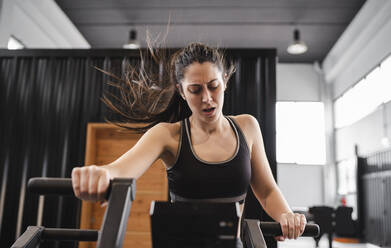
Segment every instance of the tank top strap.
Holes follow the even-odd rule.
[[[186,118],[181,121],[181,151],[182,155],[183,153],[186,149],[186,153],[190,151],[191,151],[190,145],[190,138],[192,137],[189,137],[190,133],[189,127],[189,118]]]
[[[237,132],[239,137],[239,141],[242,147],[243,144],[244,150],[245,148],[250,156],[250,150],[247,142],[243,132],[239,125],[237,123],[232,117],[226,116],[226,117],[229,121],[231,125]]]
[[[186,149],[186,153],[188,154],[192,154],[191,141],[191,137],[190,122],[189,118],[185,118],[183,121],[182,134],[182,140],[184,149]]]

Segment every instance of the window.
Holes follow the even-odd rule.
[[[9,41],[8,39],[8,44],[7,48],[10,50],[23,49],[24,47],[23,43],[19,40],[13,36],[10,36]]]
[[[276,125],[277,145],[276,154],[278,163],[316,164],[326,164],[325,139],[324,105],[320,102],[277,102],[276,109]]]
[[[341,195],[345,195],[349,194],[356,193],[356,174],[357,168],[355,159],[347,159],[342,161],[337,164],[338,176],[338,194]]]
[[[360,119],[366,116],[372,112],[382,104],[391,100],[391,56],[387,57],[381,64],[369,73],[366,77],[361,80],[353,87],[335,101],[335,124],[336,128],[339,128],[350,125],[356,122]]]

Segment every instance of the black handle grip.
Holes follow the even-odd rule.
[[[89,230],[75,229],[53,228],[45,228],[42,233],[42,238],[45,240],[63,240],[88,241],[97,241],[98,237],[99,234],[97,230]]]
[[[260,227],[264,236],[278,236],[282,235],[282,231],[281,228],[280,223],[276,222],[260,222]],[[320,229],[318,225],[316,224],[306,224],[304,232],[301,236],[312,237],[316,237],[320,234]]]
[[[52,194],[59,195],[73,195],[72,180],[69,178],[47,178],[41,177],[39,178],[33,178],[29,179],[28,184],[27,186],[30,192],[39,194],[44,195],[48,195]]]

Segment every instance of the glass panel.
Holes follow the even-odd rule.
[[[277,161],[280,163],[315,164],[325,164],[326,160],[325,155],[325,136],[324,113],[324,108],[323,103],[317,102],[278,102],[276,108],[276,123],[277,145],[276,154],[277,152]]]
[[[335,127],[339,128],[350,125],[356,122],[369,114],[378,108],[383,103],[385,103],[391,100],[391,56],[390,56],[382,62],[381,65],[376,68],[372,71],[364,78],[342,96],[335,101]]]
[[[383,102],[385,103],[391,100],[391,56],[390,56],[382,62],[380,67],[381,69],[381,74],[379,77],[382,82],[382,87],[384,95],[383,96]]]

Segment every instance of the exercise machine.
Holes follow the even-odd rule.
[[[187,203],[151,202],[151,219],[153,248],[180,247],[197,247],[201,248],[212,247],[233,247],[239,222],[238,202],[222,205],[218,203]],[[10,248],[34,248],[45,240],[74,241],[97,241],[97,248],[122,248],[123,241],[132,202],[135,198],[136,188],[136,180],[127,178],[116,178],[111,180],[107,196],[108,204],[100,230],[91,230],[56,228],[50,228],[39,226],[30,226],[15,242]],[[273,222],[262,222],[258,220],[244,219],[241,226],[242,230],[241,238],[244,244],[244,248],[267,248],[263,236],[281,236],[281,229],[279,223]],[[73,195],[72,181],[68,178],[31,178],[28,183],[28,190],[39,195]],[[160,239],[165,231],[175,229],[162,228],[161,224],[185,228],[180,229],[186,233],[185,237],[189,244],[185,246],[174,246],[181,244],[178,240],[179,236],[172,236],[176,233],[171,232],[171,243],[166,239]],[[317,236],[319,232],[319,226],[314,224],[307,224],[303,236]],[[182,222],[181,226],[173,222]],[[190,243],[195,241],[195,245]]]
[[[38,226],[29,226],[25,232],[18,238],[11,248],[35,248],[41,242],[45,240],[74,241],[97,241],[97,248],[121,248],[126,230],[131,204],[135,197],[136,189],[136,183],[134,179],[115,178],[111,180],[107,196],[108,203],[100,230],[64,229],[66,228],[49,228]],[[27,187],[30,192],[42,195],[73,195],[72,181],[68,178],[33,178],[29,180]]]
[[[194,202],[174,202],[176,203],[152,201],[150,210],[153,248],[164,248],[168,247],[177,248],[200,248],[237,248],[237,242],[238,226],[241,225],[241,238],[244,248],[266,248],[264,236],[277,236],[282,235],[280,224],[276,222],[263,222],[253,219],[244,219],[240,223],[240,210],[239,203],[216,203]],[[314,224],[307,224],[302,236],[317,236],[319,233],[319,226]]]

